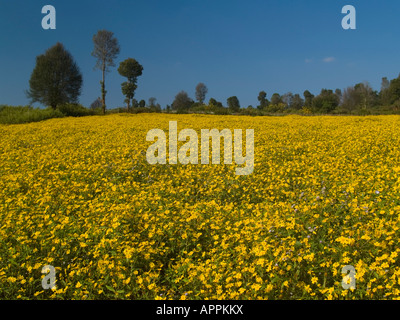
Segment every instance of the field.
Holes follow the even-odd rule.
[[[270,117],[142,114],[138,115],[116,115],[53,119],[36,123],[0,126],[0,299],[392,299],[400,297],[400,151],[400,116],[341,117],[337,116],[305,117],[300,116]],[[201,129],[255,129],[254,172],[247,176],[235,176],[236,164],[204,165],[148,165],[145,152],[151,143],[146,141],[146,133],[153,128],[168,130],[168,121],[177,121],[179,130],[190,127],[199,133]],[[45,264],[56,267],[56,289],[42,289],[42,268]],[[355,266],[357,288],[346,290],[342,286],[342,268],[347,265]]]

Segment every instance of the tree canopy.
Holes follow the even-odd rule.
[[[47,50],[43,55],[39,55],[36,59],[36,65],[32,73],[29,81],[30,89],[26,92],[32,103],[39,102],[56,109],[58,105],[66,103],[76,103],[81,93],[81,89],[83,80],[78,66],[74,61],[72,56],[64,47],[61,43],[58,43]]]
[[[179,112],[183,112],[189,110],[193,103],[193,101],[188,95],[185,91],[180,91],[175,97],[175,98],[172,104],[172,109],[177,111]]]
[[[127,108],[129,111],[130,101],[133,99],[135,91],[137,88],[137,78],[142,75],[143,68],[136,60],[132,58],[128,58],[120,63],[118,71],[121,76],[126,77],[128,81],[121,84],[122,93],[126,96]]]
[[[240,104],[238,98],[236,96],[232,96],[227,99],[227,104],[229,109],[233,112],[238,112],[240,109]]]

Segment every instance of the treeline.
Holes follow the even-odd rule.
[[[372,89],[368,82],[359,83],[341,90],[322,89],[318,95],[312,94],[309,90],[305,90],[302,95],[289,92],[282,95],[274,92],[269,100],[266,91],[260,91],[257,98],[258,104],[254,107],[251,105],[245,108],[241,107],[239,100],[236,96],[229,97],[226,101],[225,105],[211,97],[207,103],[204,102],[207,91],[207,87],[203,83],[199,83],[195,90],[196,101],[192,100],[186,92],[182,91],[177,94],[172,104],[166,107],[166,112],[187,113],[196,113],[198,112],[220,114],[237,114],[258,115],[281,114],[301,114],[305,115],[316,114],[352,114],[357,115],[380,114],[400,114],[400,74],[399,77],[389,81],[386,77],[382,78],[382,82],[380,91],[376,91]]]
[[[142,75],[143,67],[134,58],[127,58],[119,63],[118,73],[127,80],[121,83],[121,89],[126,106],[112,109],[106,108],[106,84],[105,77],[110,68],[115,66],[115,61],[120,52],[120,45],[112,32],[105,30],[99,30],[93,37],[94,48],[91,54],[96,60],[95,68],[101,71],[100,89],[101,95],[87,108],[78,103],[83,82],[83,78],[79,68],[72,56],[61,43],[57,43],[43,54],[36,57],[36,64],[29,81],[29,89],[25,92],[31,103],[39,102],[49,109],[32,108],[31,106],[21,107],[0,106],[0,123],[20,123],[43,120],[53,117],[95,115],[120,112],[139,113],[149,112],[225,114],[268,115],[300,114],[304,115],[319,114],[354,114],[358,115],[379,114],[400,114],[400,76],[389,81],[386,77],[382,78],[381,91],[374,91],[368,82],[359,83],[353,86],[343,89],[322,89],[320,93],[315,95],[306,89],[302,94],[289,92],[284,94],[274,93],[269,97],[266,91],[260,91],[257,97],[258,102],[256,106],[250,105],[246,107],[241,106],[237,96],[228,97],[224,103],[212,98],[206,99],[208,88],[204,83],[199,83],[194,89],[194,100],[184,91],[178,92],[171,104],[162,108],[155,97],[150,97],[148,101],[135,99],[138,77]]]
[[[376,91],[372,89],[368,82],[359,83],[353,86],[343,89],[330,90],[332,89],[322,89],[318,95],[312,94],[309,90],[305,90],[302,95],[289,92],[282,95],[274,92],[269,100],[265,91],[259,92],[257,99],[259,103],[255,106],[250,105],[244,108],[240,104],[239,100],[237,96],[232,96],[227,99],[225,104],[211,97],[206,103],[205,101],[208,90],[204,83],[199,83],[195,89],[195,101],[190,97],[187,92],[182,91],[177,94],[171,105],[167,105],[163,110],[160,105],[155,103],[156,98],[150,98],[148,103],[143,100],[138,101],[134,99],[132,101],[132,109],[118,108],[118,112],[129,112],[133,113],[148,112],[189,113],[230,114],[261,115],[271,115],[298,114],[307,115],[316,114],[367,115],[390,114],[400,114],[400,74],[399,77],[389,81],[386,77],[382,78],[382,82],[380,91]],[[100,106],[101,100],[99,99],[92,104],[92,109]]]

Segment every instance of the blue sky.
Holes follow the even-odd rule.
[[[193,99],[196,84],[204,82],[208,88],[207,100],[212,97],[226,105],[226,99],[234,94],[238,97],[242,107],[256,106],[258,93],[262,90],[266,91],[269,99],[274,92],[282,94],[289,92],[302,94],[306,89],[317,95],[322,88],[341,89],[367,80],[375,90],[379,90],[382,77],[395,78],[400,74],[400,1],[350,1],[331,0],[327,1],[251,0],[172,0],[60,1],[0,0],[0,104],[25,105],[29,102],[24,93],[29,86],[29,79],[35,64],[35,58],[57,42],[61,42],[72,55],[80,68],[84,80],[80,102],[88,107],[100,94],[101,71],[93,69],[96,60],[90,55],[93,49],[92,37],[100,28],[113,31],[121,46],[121,51],[116,61],[117,65],[128,57],[136,58],[144,67],[143,75],[139,79],[135,98],[147,100],[154,96],[162,107],[171,104],[178,91],[185,90]],[[106,75],[107,107],[112,108],[125,105],[120,85],[125,80],[118,74],[116,66]],[[357,13],[357,30],[342,30],[342,7],[348,4],[355,6]],[[42,6],[52,4],[56,9],[56,30],[42,30]]]

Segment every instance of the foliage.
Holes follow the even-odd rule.
[[[210,98],[209,101],[208,105],[211,107],[223,108],[224,107],[222,103],[213,98]]]
[[[312,107],[312,103],[314,96],[310,91],[306,90],[305,90],[303,94],[304,98],[304,105],[305,107],[310,108]]]
[[[236,96],[232,96],[227,99],[227,103],[228,107],[231,112],[239,112],[240,110],[240,104],[238,98]]]
[[[19,124],[32,122],[36,122],[46,120],[52,118],[59,118],[65,116],[59,110],[55,110],[51,108],[43,109],[38,108],[34,108],[30,106],[12,106],[0,105],[0,124]]]
[[[283,102],[279,93],[274,93],[271,98],[270,104],[271,103],[273,105],[277,105]]]
[[[282,102],[277,103],[279,104],[272,104],[272,103],[267,106],[264,110],[269,113],[282,113],[286,109],[286,105]]]
[[[337,96],[332,90],[328,89],[322,89],[320,94],[313,99],[312,103],[312,107],[315,113],[331,113],[339,104],[339,100]]]
[[[353,87],[349,87],[344,90],[342,96],[342,100],[341,107],[346,110],[352,112],[359,109],[363,109],[364,113],[369,109],[377,104],[378,94],[371,89],[370,84],[366,82],[357,84]]]
[[[294,109],[295,110],[300,110],[304,105],[304,101],[299,94],[294,94],[292,99],[291,102],[290,108]]]
[[[193,101],[188,95],[185,91],[180,91],[175,97],[175,98],[172,104],[172,110],[176,110],[179,113],[186,113],[191,107],[194,102]]]
[[[128,58],[120,63],[118,71],[121,76],[126,77],[128,81],[121,84],[122,89],[122,93],[126,96],[127,106],[127,110],[129,110],[130,102],[133,99],[135,91],[137,88],[137,78],[142,75],[143,68],[136,60],[132,58]]]
[[[64,47],[61,43],[58,43],[47,50],[43,55],[39,55],[36,59],[36,65],[31,75],[29,82],[30,88],[26,93],[32,103],[39,102],[54,109],[60,104],[76,102],[81,92],[82,80],[82,76],[78,67],[74,61],[71,55]]]
[[[261,103],[256,107],[260,110],[261,110],[268,106],[269,102],[267,98],[267,93],[264,91],[260,91],[258,97],[258,101]]]
[[[58,110],[62,112],[65,116],[78,117],[87,116],[92,115],[99,114],[99,110],[92,109],[88,109],[83,106],[79,104],[74,104],[70,103],[68,104],[64,104],[59,106]]]

